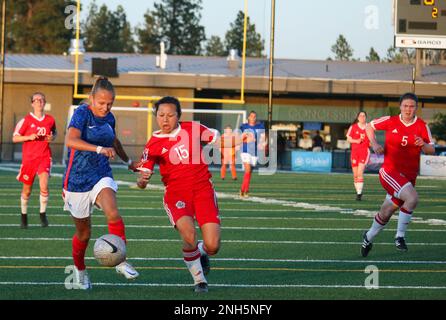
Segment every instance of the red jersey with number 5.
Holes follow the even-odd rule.
[[[409,124],[405,124],[399,116],[387,116],[376,119],[371,122],[372,127],[376,130],[384,130],[386,134],[385,138],[384,155],[384,161],[383,168],[387,170],[395,170],[403,174],[410,180],[415,179],[419,171],[421,147],[415,146],[415,140],[417,136],[422,138],[427,144],[433,144],[431,134],[427,125],[424,121],[417,117]]]
[[[209,183],[211,175],[208,169],[208,165],[204,159],[202,143],[212,143],[216,141],[218,134],[216,130],[207,128],[207,127],[196,122],[180,122],[178,128],[169,134],[163,134],[159,131],[155,132],[146,145],[141,159],[143,163],[142,167],[147,168],[153,171],[154,165],[159,163],[160,171],[164,185],[170,189],[178,187],[182,188],[189,187],[201,182]]]
[[[22,150],[22,155],[23,161],[31,161],[41,157],[51,157],[51,150],[49,146],[49,142],[47,141],[46,137],[56,132],[56,127],[54,118],[52,116],[45,114],[41,119],[37,118],[34,114],[30,113],[17,123],[13,136],[26,136],[37,133],[38,137],[35,141],[27,141],[23,143]]]

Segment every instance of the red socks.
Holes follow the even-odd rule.
[[[123,239],[126,244],[125,227],[124,223],[122,219],[121,217],[121,219],[115,222],[109,222],[108,225],[108,229],[110,234],[113,234],[118,236]]]
[[[242,185],[241,187],[241,191],[244,192],[248,192],[249,190],[251,176],[251,172],[245,172],[243,179]]]
[[[85,252],[88,246],[88,240],[87,242],[83,242],[78,239],[76,235],[74,235],[72,239],[72,254],[75,266],[76,266],[79,271],[85,270],[86,268],[84,260],[85,254]]]

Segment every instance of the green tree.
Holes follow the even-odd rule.
[[[82,33],[85,39],[85,47],[87,51],[100,52],[118,52],[131,53],[135,52],[135,42],[132,35],[131,27],[126,17],[125,11],[121,5],[118,6],[115,12],[110,12],[105,4],[98,8],[94,0],[89,9],[89,13],[82,25]]]
[[[373,47],[371,47],[370,50],[369,54],[366,58],[367,61],[372,62],[380,62],[381,59],[380,58],[379,54],[375,51]]]
[[[202,0],[160,0],[160,2],[154,4],[154,9],[151,13],[147,12],[145,16],[145,24],[143,28],[136,31],[139,37],[139,49],[143,50],[159,52],[159,41],[165,41],[167,49],[166,52],[170,54],[185,55],[199,55],[202,51],[202,42],[206,39],[205,34],[205,28],[200,24],[201,16]]]
[[[207,56],[224,56],[226,53],[223,42],[219,36],[211,36],[207,42],[205,50]]]
[[[228,54],[230,49],[237,49],[240,56],[242,55],[243,49],[243,41],[244,19],[244,11],[239,11],[235,20],[235,21],[230,24],[230,29],[226,32],[225,37],[225,47],[226,49],[225,54]],[[247,22],[247,29],[246,52],[246,56],[251,57],[262,57],[264,48],[264,40],[262,40],[261,35],[256,32],[255,24],[251,24],[249,16],[248,15]]]
[[[68,15],[65,11],[66,7],[70,5],[74,5],[76,1],[62,0],[16,0],[12,1],[7,1],[6,15],[6,28],[7,32],[6,39],[6,51],[16,53],[31,53],[60,54],[68,50],[70,44],[70,40],[74,34],[74,28],[70,28],[65,25]]]
[[[438,113],[434,116],[433,122],[429,124],[431,131],[432,135],[438,140],[441,140],[446,141],[446,114]]]
[[[401,49],[398,50],[394,47],[392,46],[388,48],[387,52],[387,56],[385,60],[386,62],[401,63],[403,62],[403,57],[401,51]]]
[[[348,43],[345,37],[341,34],[338,38],[335,44],[331,47],[331,51],[335,54],[335,60],[348,61],[352,60],[353,54],[353,50],[349,44]]]
[[[159,27],[155,23],[155,19],[151,11],[147,9],[147,11],[144,15],[144,20],[145,20],[144,24],[142,28],[137,27],[135,32],[138,38],[137,46],[138,48],[138,52],[143,53],[159,53],[160,49],[159,48],[160,37],[159,36]]]

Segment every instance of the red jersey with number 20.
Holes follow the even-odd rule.
[[[384,130],[386,133],[384,151],[384,161],[383,168],[387,171],[395,170],[401,173],[410,180],[415,179],[418,174],[419,170],[421,147],[415,146],[415,137],[421,137],[427,144],[433,144],[431,134],[427,125],[424,121],[417,117],[409,124],[405,124],[399,116],[387,116],[376,119],[371,122],[372,127],[376,130]]]
[[[51,151],[46,137],[52,133],[54,134],[56,130],[55,119],[51,116],[46,114],[41,119],[37,118],[34,114],[30,113],[17,123],[13,136],[26,136],[37,133],[38,137],[35,141],[27,141],[23,143],[22,154],[23,161],[30,161],[42,157],[51,157]]]
[[[155,132],[146,145],[142,157],[143,164],[142,167],[147,168],[153,171],[154,165],[159,163],[160,171],[164,185],[170,189],[183,188],[191,187],[202,182],[209,183],[209,179],[212,177],[204,160],[202,154],[202,143],[213,143],[217,138],[218,132],[196,122],[180,122],[178,128],[169,134],[163,134],[159,131]]]

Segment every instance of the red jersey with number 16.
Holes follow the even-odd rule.
[[[383,168],[387,171],[395,170],[403,174],[410,180],[415,179],[419,171],[421,147],[415,146],[415,137],[421,137],[427,144],[433,144],[430,131],[426,123],[417,117],[409,124],[404,123],[399,115],[397,116],[387,116],[376,119],[371,122],[372,127],[376,130],[384,130],[386,133],[384,151],[384,161]]]
[[[175,188],[187,188],[203,182],[209,183],[211,176],[204,158],[202,154],[202,142],[207,143],[213,143],[217,138],[218,132],[196,122],[181,122],[175,130],[169,134],[163,134],[159,131],[155,132],[146,145],[141,159],[143,163],[142,167],[147,168],[153,171],[154,165],[159,163],[160,171],[164,185],[171,190]]]
[[[22,150],[22,155],[23,161],[30,161],[42,157],[51,157],[51,151],[46,137],[52,133],[54,134],[56,130],[55,119],[51,116],[46,114],[41,119],[37,118],[34,114],[30,113],[17,123],[16,127],[13,134],[15,136],[26,136],[37,133],[38,137],[35,141],[27,141],[23,143]]]

